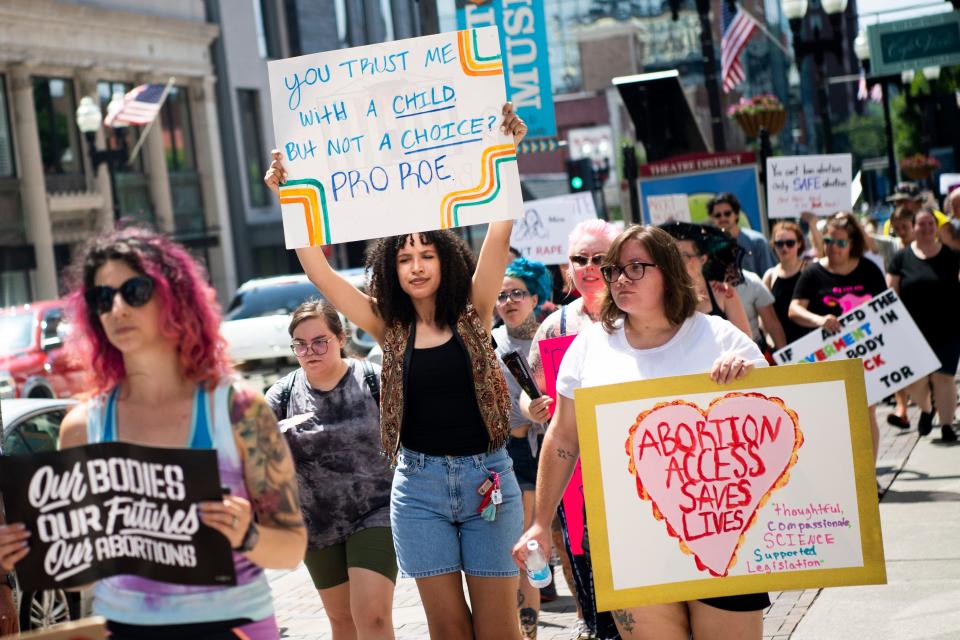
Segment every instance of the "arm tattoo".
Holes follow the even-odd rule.
[[[636,623],[634,617],[628,610],[624,609],[622,610],[616,610],[612,612],[612,616],[619,627],[624,631],[631,632],[635,627]]]
[[[242,445],[244,476],[254,509],[262,525],[286,529],[302,527],[303,523],[293,462],[286,442],[278,429],[276,418],[262,397],[252,392],[244,390],[234,390],[231,399],[231,419],[234,430]]]
[[[572,452],[568,450],[558,447],[556,451],[557,455],[561,459],[573,459],[575,460],[578,456]]]

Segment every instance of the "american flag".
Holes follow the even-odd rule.
[[[147,125],[156,117],[159,112],[166,94],[166,84],[145,84],[136,87],[125,94],[122,104],[119,108],[108,113],[103,124],[109,127],[128,125]]]
[[[757,24],[752,15],[737,6],[735,12],[731,13],[728,2],[724,0],[720,3],[722,7],[722,25],[723,33],[721,43],[721,55],[722,83],[724,92],[728,93],[745,80],[745,74],[739,60],[740,54],[757,28]]]

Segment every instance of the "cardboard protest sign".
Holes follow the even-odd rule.
[[[598,610],[611,610],[647,604],[770,591],[886,582],[867,406],[860,364],[852,360],[811,365],[759,369],[731,385],[719,386],[703,374],[577,389],[575,397]]]
[[[585,220],[596,219],[597,215],[592,195],[585,192],[524,202],[524,216],[514,224],[510,244],[521,252],[525,257],[548,264],[565,264],[568,259],[566,250],[569,234],[577,224]]]
[[[687,194],[669,194],[665,195],[651,195],[646,198],[646,202],[650,217],[650,224],[657,225],[673,221],[686,222],[691,222],[690,202]]]
[[[774,355],[777,364],[809,363],[852,358],[862,358],[868,403],[872,405],[940,368],[940,363],[903,304],[891,288],[877,296],[864,302],[838,318],[843,328],[840,333],[832,334],[821,329],[815,329],[802,338],[777,351]]]
[[[229,543],[221,533],[200,523],[197,502],[222,499],[215,450],[167,449],[112,442],[35,454],[4,457],[0,484],[8,522],[23,522],[31,532],[29,553],[15,568],[24,591],[77,587],[114,574],[131,574],[167,582],[192,585],[235,585],[235,573]]]
[[[275,132],[289,178],[279,191],[287,248],[315,246],[516,218],[523,213],[514,139],[500,131],[505,94],[500,46],[495,26],[302,56],[268,63]]]
[[[776,156],[767,159],[767,208],[769,218],[798,218],[803,211],[810,211],[819,216],[831,215],[839,210],[849,210],[852,206],[851,168],[852,160],[851,154],[832,154],[827,155],[793,156]]]

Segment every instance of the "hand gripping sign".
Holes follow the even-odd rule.
[[[268,63],[275,132],[288,177],[279,192],[287,248],[315,246],[516,218],[523,214],[515,147],[512,137],[500,131],[505,93],[500,46],[495,26],[302,56]]]
[[[857,360],[757,370],[731,385],[718,386],[704,374],[578,389],[575,398],[598,608],[602,610],[738,594],[849,584],[883,583],[885,575],[869,426],[861,366]]]

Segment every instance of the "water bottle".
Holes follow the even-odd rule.
[[[525,563],[525,567],[528,579],[531,585],[536,588],[543,588],[550,584],[552,580],[552,573],[549,565],[545,558],[539,545],[536,540],[530,540],[526,543],[527,551],[527,557]]]

